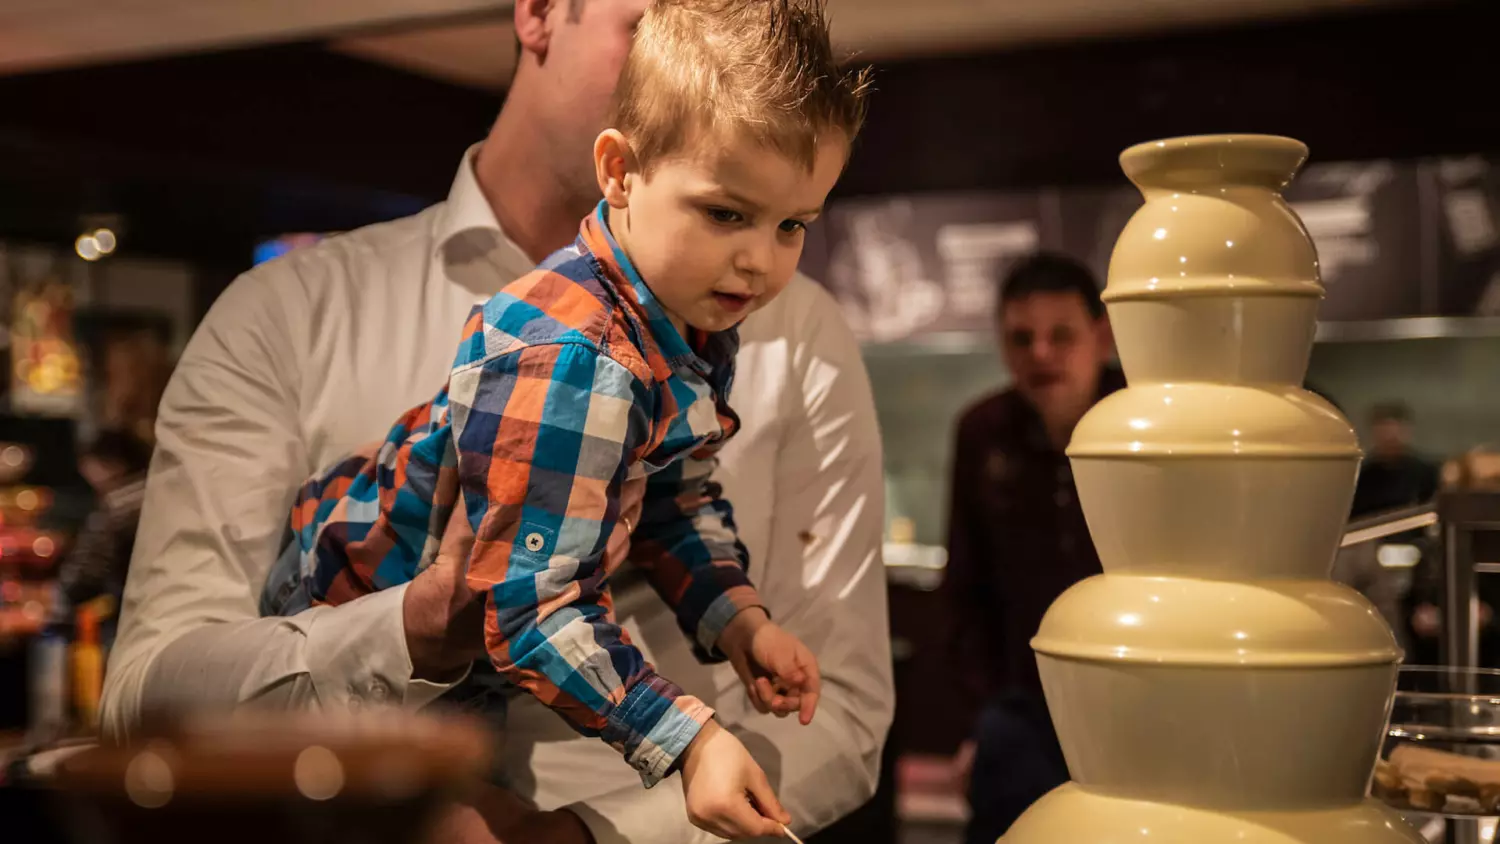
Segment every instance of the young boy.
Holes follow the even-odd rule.
[[[657,674],[614,622],[608,578],[627,558],[645,571],[705,660],[731,659],[758,709],[811,719],[819,694],[816,661],[804,645],[770,621],[746,575],[746,552],[736,536],[730,507],[709,479],[715,453],[739,426],[728,403],[739,322],[786,287],[800,258],[804,228],[819,214],[863,119],[866,78],[842,73],[834,60],[820,0],[656,0],[643,17],[619,82],[612,121],[593,146],[596,174],[604,199],[582,224],[578,239],[472,313],[447,383],[434,400],[404,414],[382,444],[352,456],[306,483],[293,512],[292,578],[268,581],[264,611],[284,615],[314,603],[338,603],[410,580],[435,557],[445,530],[473,531],[466,580],[485,597],[485,642],[498,675],[552,707],[581,732],[602,737],[624,755],[648,787],[679,768],[693,823],[729,839],[778,833],[788,818],[743,745],[713,722],[709,707]]]

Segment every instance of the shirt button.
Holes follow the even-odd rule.
[[[371,685],[370,692],[371,699],[377,702],[383,702],[388,698],[390,690],[386,684],[380,681],[376,681]]]
[[[544,544],[544,539],[540,533],[534,532],[527,535],[525,539],[525,545],[528,550],[534,552],[540,551]]]
[[[1060,546],[1063,553],[1070,554],[1073,550],[1075,544],[1073,538],[1068,535],[1064,535],[1060,541]]]
[[[1055,495],[1055,500],[1058,507],[1067,507],[1071,502],[1071,493],[1067,490],[1059,490]]]

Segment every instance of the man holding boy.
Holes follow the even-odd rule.
[[[575,235],[578,218],[598,197],[589,154],[644,1],[618,0],[560,3],[526,0],[514,12],[524,54],[505,108],[485,144],[464,160],[448,202],[415,217],[360,230],[253,271],[226,292],[195,336],[164,399],[155,465],[105,702],[106,727],[126,734],[149,708],[247,702],[338,708],[390,702],[417,707],[441,695],[484,646],[460,566],[435,565],[407,585],[285,619],[256,620],[255,595],[275,556],[291,496],[303,477],[369,437],[443,379],[452,361],[452,346],[468,310]],[[734,397],[744,432],[721,453],[721,471],[760,591],[785,627],[807,641],[826,665],[818,719],[809,728],[756,715],[743,703],[733,671],[694,668],[670,615],[650,606],[650,592],[617,584],[617,615],[662,671],[695,688],[694,669],[724,697],[714,707],[758,754],[781,793],[798,829],[817,829],[856,807],[873,789],[879,752],[890,717],[890,672],[879,545],[882,516],[880,456],[868,386],[853,343],[825,293],[796,278],[784,295],[744,325]],[[513,779],[551,813],[561,840],[580,840],[579,817],[596,840],[707,841],[686,823],[677,789],[652,789],[600,771],[593,746],[576,742],[536,744],[528,755],[507,759]],[[512,723],[528,717],[518,705]]]

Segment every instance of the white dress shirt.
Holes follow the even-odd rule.
[[[303,479],[356,446],[383,436],[392,420],[442,385],[468,310],[534,265],[501,231],[473,173],[471,149],[445,202],[411,217],[360,229],[257,267],[235,281],[216,302],[188,344],[161,404],[154,461],[103,698],[103,728],[127,736],[144,713],[160,708],[264,704],[332,708],[388,703],[421,707],[447,688],[413,679],[402,624],[402,587],[287,618],[258,618],[258,595],[284,535],[293,495]],[[799,276],[777,300],[745,321],[731,400],[744,426],[722,453],[719,473],[751,557],[750,573],[775,619],[810,645],[820,661],[825,692],[812,726],[753,712],[731,667],[698,665],[668,608],[643,583],[620,583],[615,595],[619,619],[662,673],[714,706],[767,769],[798,830],[810,833],[854,809],[872,794],[894,702],[880,537],[883,529],[882,456],[871,391],[856,342],[824,289]],[[570,805],[589,825],[600,843],[715,841],[688,823],[677,782],[643,791],[634,772],[602,742],[574,735],[558,717],[526,698],[511,707],[503,769],[510,784],[544,808]]]

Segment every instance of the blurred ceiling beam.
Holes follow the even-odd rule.
[[[1042,45],[1060,42],[1168,34],[1179,30],[1357,13],[1418,2],[1414,0],[1122,0],[860,0],[828,0],[834,38],[839,49],[864,61],[880,61]],[[361,34],[331,41],[332,50],[463,85],[495,91],[505,88],[514,69],[514,28],[509,14],[489,20],[447,22],[373,34]]]
[[[1478,107],[1473,87],[1494,76],[1493,0],[1429,1],[1417,7],[1166,35],[879,62],[876,99],[858,149],[837,191],[842,195],[1120,183],[1117,152],[1130,143],[1170,134],[1211,131],[1266,131],[1292,134],[1309,142],[1317,160],[1401,157],[1500,150],[1500,110]],[[483,137],[502,100],[496,91],[451,84],[326,49],[318,42],[0,78],[0,232],[71,237],[68,219],[88,210],[118,211],[134,219],[131,248],[151,248],[164,254],[249,255],[244,239],[283,231],[339,229],[397,215],[445,196],[462,149]]]
[[[135,60],[177,54],[338,37],[360,33],[411,29],[425,26],[508,19],[514,0],[129,0],[5,0],[0,3],[0,75]]]
[[[504,90],[514,70],[516,59],[514,20],[507,15],[504,19],[454,23],[337,39],[329,43],[328,48],[335,52],[387,65],[460,85],[496,92]]]
[[[1032,46],[1047,42],[1169,34],[1177,30],[1314,17],[1331,13],[1360,12],[1398,5],[1411,5],[1422,0],[922,0],[828,0],[836,39],[842,47],[874,60]]]
[[[318,39],[332,42],[333,49],[465,85],[496,91],[508,83],[514,57],[509,25],[514,0],[130,0],[6,0],[0,4],[0,75],[193,52]],[[1421,3],[1425,0],[921,0],[828,0],[839,48],[873,60],[1013,47],[1042,42],[1164,33],[1179,29],[1367,10],[1382,6]]]

